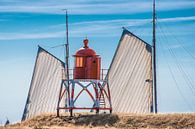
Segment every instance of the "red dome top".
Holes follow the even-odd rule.
[[[96,54],[96,52],[92,49],[88,47],[88,39],[85,39],[84,41],[83,39],[84,47],[81,48],[76,52],[75,56],[95,56]]]

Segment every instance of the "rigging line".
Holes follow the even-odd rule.
[[[190,79],[186,73],[183,69],[181,65],[178,61],[176,55],[174,54],[172,49],[170,49],[171,52],[174,57],[175,62],[176,60],[177,65],[180,70],[181,73],[184,73],[182,75],[185,79],[186,83],[190,83],[192,92],[194,90],[195,90],[193,87],[193,85]],[[186,79],[187,79],[187,80],[186,81]],[[195,96],[195,93],[194,94]]]
[[[132,27],[131,28],[135,27],[134,28],[133,30],[132,28],[132,33],[135,33],[139,31],[137,30],[141,31],[140,30],[145,28],[143,28],[146,24],[150,24],[152,22],[150,21],[136,26],[125,26],[128,28]]]
[[[185,82],[186,81],[188,87],[190,88],[190,92],[191,91],[193,96],[195,96],[193,89],[189,84],[189,82],[188,84],[185,78]],[[182,73],[181,68],[180,70],[179,66],[177,66],[178,70]],[[182,76],[183,76],[183,75],[182,74]]]
[[[50,47],[50,49],[60,47],[64,47],[65,45],[66,44],[62,44],[58,45]]]
[[[177,58],[171,49],[169,49],[169,50],[173,57],[176,62],[176,64],[180,72],[181,72],[184,79],[191,90],[191,91],[195,97],[195,93],[192,91],[194,90],[193,85],[185,72],[182,68],[180,63],[178,62]]]
[[[181,93],[180,94],[184,100],[186,104],[187,104],[191,111],[192,111],[192,107],[191,106],[188,102],[187,100],[182,93],[180,88],[179,87],[175,77],[174,76],[173,71],[171,69],[169,64],[168,63],[168,67],[170,71],[172,78],[173,78],[176,85],[177,90]]]
[[[166,63],[168,67],[170,73],[172,77],[176,87],[180,95],[191,111],[192,111],[192,107],[191,106],[188,102],[187,100],[182,93],[180,88],[179,87],[178,83],[174,75],[172,70],[168,61],[166,61]],[[165,49],[163,43],[159,42],[159,44],[163,49],[161,50],[164,50]],[[166,59],[165,56],[166,58],[164,51],[162,51],[162,56],[163,54],[164,59]]]
[[[184,65],[181,65],[176,56],[174,52],[171,48],[168,48],[169,51],[173,58],[176,62],[176,64],[181,73],[184,73],[182,75],[184,78],[187,84],[191,83],[190,84],[190,85],[187,86],[192,90],[191,92],[193,92],[193,90],[195,90],[193,86],[193,81],[192,81],[190,76],[184,71],[182,67]],[[161,31],[163,35],[166,39],[168,43],[168,41],[167,38],[164,33],[164,32],[161,27],[162,26],[158,26],[161,28],[159,28]],[[195,93],[193,93],[194,94],[195,96]]]
[[[195,60],[195,56],[186,48],[183,44],[173,33],[170,29],[167,24],[164,23],[164,25],[169,33],[169,35],[170,33],[172,37],[178,42],[182,49],[183,47],[184,51],[186,51],[187,54],[194,60]]]
[[[47,48],[47,50],[50,50],[56,48],[65,46],[65,44],[62,44],[61,42],[61,44],[53,46],[41,45],[42,46]]]
[[[63,52],[64,54],[64,50],[62,46],[59,51],[59,56],[57,56],[63,59],[65,58]]]
[[[46,45],[42,44],[40,44],[41,46],[47,48],[47,49],[51,49],[51,46]]]
[[[191,79],[190,83],[191,82],[193,85],[193,81],[194,82],[192,77],[191,77],[189,73],[188,72],[189,80]],[[190,52],[188,51],[187,50],[186,48],[186,52],[188,52],[190,53],[187,54],[192,54]],[[182,63],[181,62],[182,67],[184,67]],[[185,49],[184,45],[183,48]],[[161,27],[160,25],[161,29],[163,28]],[[173,36],[174,36],[174,35],[173,34]],[[192,56],[193,58],[193,55]]]
[[[191,92],[194,97],[195,95],[193,85],[188,77],[184,71],[181,67],[179,62],[178,61],[177,59],[176,61],[177,58],[172,50],[169,49],[171,48],[168,48],[169,52],[176,62],[176,65],[178,69],[181,73],[187,85],[190,89]],[[184,76],[185,73],[186,76]],[[166,37],[165,36],[165,38],[166,38]],[[189,80],[189,81],[188,82],[188,80]]]

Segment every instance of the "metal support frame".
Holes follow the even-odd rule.
[[[90,111],[96,110],[96,113],[99,113],[100,110],[106,110],[110,111],[111,114],[112,112],[112,107],[110,91],[108,83],[108,81],[104,80],[78,80],[70,79],[69,81],[67,80],[62,80],[59,96],[59,98],[57,108],[57,116],[59,116],[60,110],[67,110],[70,112],[70,116],[73,116],[73,110],[92,110]],[[93,103],[92,107],[81,107],[75,106],[75,103],[84,91],[87,92],[87,93],[91,99],[92,99]],[[62,99],[64,97],[69,101],[67,101],[68,103],[63,106],[60,106]],[[81,87],[81,90],[76,94],[75,95],[75,90],[77,87]],[[94,92],[94,93],[88,89],[90,88],[91,86]],[[66,95],[68,96],[65,96]]]

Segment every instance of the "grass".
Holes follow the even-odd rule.
[[[94,115],[96,114],[82,113],[83,114],[76,113],[74,117],[70,117],[66,114],[62,115],[63,116],[58,117],[55,115],[41,115],[26,121],[12,125],[2,128],[5,129],[57,129],[85,129],[92,128],[101,129],[110,128],[114,129],[118,128],[131,129],[153,129],[157,128],[166,129],[178,129],[195,128],[195,114],[157,114],[159,115],[151,114],[142,115],[134,114],[104,114]]]

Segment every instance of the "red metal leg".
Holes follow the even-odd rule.
[[[77,80],[71,80],[70,83],[70,85],[66,87],[66,88],[63,92],[62,89],[62,84],[61,87],[59,96],[59,100],[57,113],[59,116],[59,110],[62,109],[68,109],[70,113],[70,116],[73,116],[73,110],[96,110],[96,113],[99,113],[100,110],[110,110],[110,114],[112,112],[111,101],[110,91],[108,83],[107,85],[105,85],[104,81],[102,85],[99,81],[95,81],[93,82],[91,81],[87,84],[89,85],[83,85],[81,80],[81,82]],[[90,107],[75,107],[74,104],[79,97],[80,97],[84,90],[88,93],[90,97],[93,101],[95,105],[96,106]],[[59,107],[60,104],[59,104],[62,98],[65,94],[66,93],[68,93],[68,97],[69,105],[64,107]],[[106,103],[104,106],[105,107],[100,107],[100,98],[105,100],[102,101],[106,102],[105,99],[108,99],[110,107],[107,107]],[[75,89],[77,86],[81,86],[82,88],[80,92],[75,96]],[[93,86],[94,93],[94,95],[90,89],[89,91],[89,87],[90,87]],[[107,90],[106,88],[107,86]],[[102,97],[103,95],[103,99]],[[85,82],[86,84],[86,81]]]

